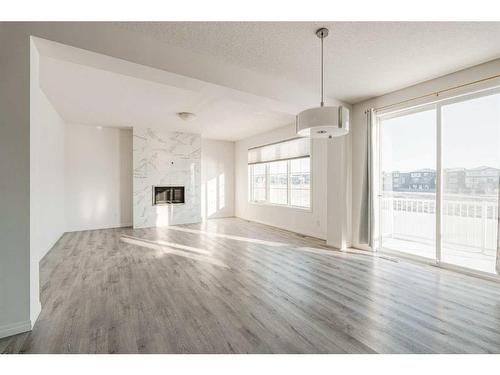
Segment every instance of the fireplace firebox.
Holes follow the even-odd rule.
[[[185,203],[185,191],[184,186],[153,186],[153,205],[176,204],[181,204]]]

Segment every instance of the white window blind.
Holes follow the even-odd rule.
[[[299,158],[310,156],[310,138],[296,138],[290,140],[258,147],[252,148],[248,150],[248,164],[254,164],[275,161]]]

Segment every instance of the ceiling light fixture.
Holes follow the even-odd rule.
[[[332,138],[346,135],[349,131],[349,112],[348,108],[341,106],[337,107],[333,106],[324,106],[324,90],[323,75],[324,69],[323,46],[324,40],[328,35],[329,32],[327,28],[321,28],[316,31],[317,36],[321,41],[321,99],[320,106],[302,111],[296,117],[296,133],[300,136],[307,136],[315,138]]]
[[[192,119],[196,118],[196,114],[189,112],[178,112],[177,115],[179,118],[185,121],[194,120]]]

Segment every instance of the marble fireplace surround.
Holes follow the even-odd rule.
[[[197,134],[159,130],[155,129],[134,127],[133,132],[133,224],[134,228],[158,227],[177,224],[196,223],[201,221],[201,136]],[[179,204],[153,205],[152,197],[154,186],[185,186],[185,204]]]

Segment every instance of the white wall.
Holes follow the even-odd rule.
[[[361,204],[362,190],[365,183],[366,172],[364,166],[366,155],[366,119],[364,111],[369,108],[375,108],[395,103],[441,90],[496,75],[500,72],[500,58],[484,64],[479,65],[432,80],[391,93],[357,104],[353,106],[351,126],[352,146],[352,212],[353,246],[361,248],[365,248],[359,241],[359,236],[361,217],[365,214],[361,212]],[[499,80],[495,81],[490,81],[474,87],[479,87],[483,88],[488,85],[499,85]],[[448,92],[447,95],[455,95],[461,91]],[[472,90],[475,88],[470,86],[461,90]]]
[[[263,145],[296,137],[294,124],[236,142],[235,147],[235,185],[236,189],[235,200],[235,215],[240,218],[263,223],[310,236],[326,239],[327,227],[327,140],[321,139],[313,139],[311,152],[312,204],[312,210],[303,210],[294,208],[256,204],[248,202],[248,165],[247,160],[249,148]]]
[[[31,255],[30,266],[31,279],[30,284],[30,319],[33,323],[38,316],[41,308],[39,297],[39,262],[65,231],[64,214],[64,146],[65,124],[42,91],[39,87],[39,57],[38,52],[32,43],[31,48],[31,68],[30,97],[31,101],[30,154],[30,251]]]
[[[234,216],[234,168],[235,146],[234,142],[212,140],[208,139],[202,139],[201,162],[201,177],[202,185],[201,190],[202,200],[202,216],[203,220],[210,218],[230,217]]]
[[[98,127],[74,124],[68,124],[66,128],[65,147],[65,205],[66,231],[75,231],[119,227],[132,225],[132,130],[108,127]]]
[[[133,162],[132,149],[132,130],[106,127],[97,128],[93,126],[70,124],[66,126],[65,147],[66,153],[65,176],[65,202],[66,231],[74,231],[116,227],[132,225],[132,166]],[[202,139],[201,163],[202,195],[202,218],[230,217],[234,215],[234,142]]]
[[[338,249],[344,250],[351,245],[351,175],[351,134],[343,137],[327,140],[327,207],[327,244]]]

